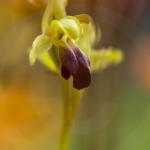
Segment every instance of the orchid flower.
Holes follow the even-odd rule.
[[[30,52],[30,64],[33,65],[37,57],[41,56],[42,55],[47,52],[52,51],[49,53],[56,53],[57,64],[60,62],[60,67],[58,66],[55,68],[58,72],[59,68],[63,78],[67,80],[72,74],[73,78],[73,84],[74,88],[78,89],[82,89],[86,87],[88,87],[91,82],[90,63],[88,57],[83,53],[75,42],[79,40],[83,33],[82,23],[89,23],[91,18],[87,15],[81,15],[79,16],[68,16],[62,19],[58,20],[53,20],[50,25],[51,26],[47,26],[45,33],[39,36],[34,40],[31,51]],[[58,56],[59,58],[59,62],[58,61]]]
[[[29,56],[30,64],[33,65],[37,59],[54,72],[61,75],[63,79],[62,86],[63,102],[63,121],[61,135],[60,137],[59,150],[68,150],[68,145],[69,133],[78,108],[79,102],[81,100],[82,94],[83,89],[89,86],[91,82],[91,73],[96,71],[101,70],[112,64],[117,64],[121,62],[123,58],[123,54],[121,50],[117,49],[111,47],[98,50],[93,49],[96,42],[99,42],[101,35],[100,29],[99,27],[96,33],[94,22],[92,20],[88,15],[84,14],[73,16],[67,16],[66,14],[65,7],[67,3],[67,0],[47,0],[47,6],[43,16],[42,25],[42,34],[36,37],[33,42],[31,50]],[[70,84],[64,80],[69,80],[72,75],[73,79],[73,87],[75,88],[70,88]]]
[[[47,66],[53,71],[58,73],[61,72],[62,77],[67,80],[72,74],[73,78],[73,84],[74,88],[78,89],[82,89],[89,86],[91,82],[91,72],[97,70],[100,68],[104,68],[109,65],[115,63],[119,63],[122,59],[122,55],[121,51],[115,51],[110,48],[106,51],[103,50],[99,51],[92,50],[92,46],[94,42],[96,37],[94,27],[89,16],[84,14],[79,15],[75,16],[65,16],[65,13],[60,15],[58,9],[57,10],[54,18],[59,18],[63,17],[62,19],[56,20],[52,20],[52,15],[55,11],[50,13],[49,17],[51,21],[50,24],[48,21],[47,28],[43,22],[43,33],[36,38],[33,42],[29,57],[30,59],[30,64],[33,65],[38,57],[46,66]],[[58,0],[53,2],[54,7],[58,1]],[[52,2],[50,2],[50,9],[52,6]],[[91,62],[91,71],[90,70],[90,60]],[[110,57],[110,55],[114,55],[114,57]]]

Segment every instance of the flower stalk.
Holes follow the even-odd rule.
[[[60,134],[59,145],[58,150],[66,150],[68,149],[68,145],[70,132],[70,128],[71,128],[69,116],[70,106],[69,108],[70,104],[69,106],[70,102],[70,95],[69,80],[65,81],[67,80],[65,80],[61,77],[62,82],[62,86],[63,106],[62,121],[61,133]]]
[[[79,107],[80,102],[82,98],[82,96],[83,90],[76,90],[76,89],[72,87],[70,89],[70,80],[64,80],[61,76],[62,84],[63,101],[63,109],[62,124],[60,137],[59,141],[59,145],[58,150],[68,150],[69,146],[69,142],[71,129],[73,125],[74,120],[77,113],[77,111]]]

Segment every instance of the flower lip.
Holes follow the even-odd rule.
[[[73,87],[79,90],[84,89],[82,88],[87,88],[91,83],[91,75],[89,69],[82,64],[78,65],[80,66],[77,71],[77,73],[73,75]]]
[[[59,47],[59,54],[61,66],[61,73],[62,77],[66,79],[66,80],[69,79],[70,76],[76,73],[78,66],[78,62],[75,55],[72,51],[70,47],[65,43],[61,41],[60,40]]]
[[[79,90],[89,86],[91,82],[90,64],[89,59],[87,57],[79,48],[75,43],[72,43],[68,42],[68,44],[64,43],[65,42],[60,42],[60,47],[59,51],[61,67],[61,74],[63,78],[67,80],[72,74],[73,78],[73,84],[74,88],[78,89]]]
[[[72,45],[72,48],[75,55],[78,61],[79,66],[77,71],[73,76],[73,86],[77,89],[82,89],[88,87],[90,85],[91,81],[92,77],[91,79],[90,66],[90,62],[88,58],[79,48],[75,43],[72,43],[74,42],[70,40],[70,43],[68,44]]]

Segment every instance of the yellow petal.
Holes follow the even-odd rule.
[[[79,40],[76,42],[82,51],[89,57],[90,57],[91,49],[91,48],[93,45],[96,39],[97,39],[98,39],[99,36],[97,36],[97,38],[95,38],[96,36],[94,27],[95,26],[91,23],[87,24],[82,24],[83,31],[83,35],[81,36],[80,40]],[[100,34],[100,32],[98,32],[96,33]]]
[[[51,27],[55,29],[57,32],[58,30],[58,34],[61,30],[63,34],[65,34],[70,38],[74,40],[78,40],[81,36],[83,32],[82,27],[78,20],[74,17],[69,17],[69,18],[58,20],[60,21],[55,20],[51,22]]]
[[[32,45],[32,48],[29,55],[30,63],[32,65],[33,65],[37,57],[43,54],[49,50],[52,46],[52,43],[50,37],[43,35],[41,35],[37,37],[34,41]]]
[[[119,63],[123,60],[123,52],[119,49],[115,49],[111,47],[107,48],[109,49],[95,50],[94,49],[91,53],[90,62],[91,60],[91,71],[94,72],[98,70],[101,70],[105,68],[110,65],[115,65]]]
[[[80,23],[84,23],[89,24],[90,22],[90,16],[85,14],[82,14],[78,15],[73,16],[78,19]]]

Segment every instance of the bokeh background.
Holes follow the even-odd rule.
[[[150,57],[150,1],[148,0],[73,0],[68,0],[67,11],[68,15],[74,15],[83,13],[87,13],[93,18],[96,23],[100,25],[102,36],[101,41],[94,47],[98,49],[105,47],[111,46],[122,49],[124,53],[124,61],[117,66],[111,66],[103,71],[99,71],[93,74],[93,78],[92,85],[86,90],[71,133],[70,150],[150,150]],[[51,72],[37,61],[34,66],[30,67],[28,57],[29,49],[35,37],[41,33],[41,20],[46,4],[44,0],[0,0],[0,150],[56,150],[60,130],[62,105],[61,94],[61,88],[60,81],[57,75]]]

